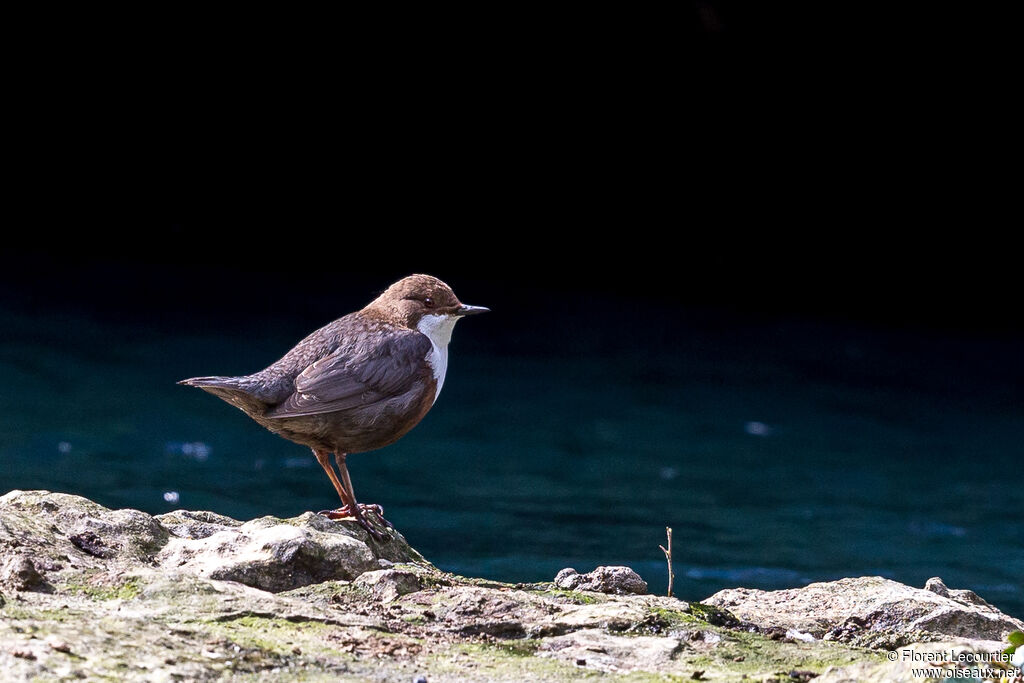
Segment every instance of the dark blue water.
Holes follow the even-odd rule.
[[[445,389],[426,421],[393,447],[348,459],[358,497],[379,504],[414,545],[443,569],[509,581],[550,580],[565,565],[586,571],[600,564],[629,564],[659,592],[665,588],[664,528],[673,526],[677,595],[697,600],[727,586],[778,588],[847,576],[877,574],[918,586],[939,575],[952,587],[973,589],[1006,612],[1024,616],[1024,486],[1024,363],[1020,338],[964,336],[718,314],[604,302],[600,309],[575,306],[572,301],[544,315],[528,308],[491,314],[522,317],[521,324],[496,328],[484,318],[463,321],[455,332]],[[22,305],[0,310],[0,489],[39,488],[82,494],[111,507],[132,506],[155,514],[177,508],[208,509],[243,519],[268,514],[289,515],[336,506],[333,488],[307,451],[260,429],[238,411],[210,395],[173,384],[179,378],[207,374],[244,374],[265,367],[315,326],[297,315],[279,312],[242,320],[193,322],[183,315],[126,320],[115,315],[39,312]]]

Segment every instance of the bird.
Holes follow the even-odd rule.
[[[463,305],[448,285],[431,275],[413,274],[394,283],[362,309],[342,317],[309,334],[276,362],[256,373],[243,376],[206,376],[181,380],[178,384],[201,388],[240,409],[261,426],[293,442],[308,447],[329,478],[343,504],[338,509],[321,512],[332,519],[354,519],[376,539],[383,540],[385,532],[368,521],[367,516],[374,513],[386,527],[391,527],[379,505],[357,503],[346,463],[348,454],[377,450],[394,443],[416,426],[433,406],[442,390],[448,366],[448,347],[455,324],[464,317],[489,312],[488,307]],[[336,473],[328,457],[333,453]]]

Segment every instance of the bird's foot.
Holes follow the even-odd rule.
[[[348,504],[333,510],[327,510],[318,512],[332,520],[349,519],[354,519],[372,536],[380,542],[387,538],[382,531],[369,522],[368,515],[373,513],[387,529],[394,529],[393,525],[383,517],[383,508],[377,504],[366,504],[358,503],[355,510]]]
[[[360,514],[364,515],[368,513],[372,513],[379,517],[382,522],[389,528],[394,528],[392,524],[385,519],[383,508],[378,504],[369,504],[357,503],[358,513],[353,511],[350,505],[347,504],[333,510],[326,510],[319,513],[334,519],[358,518]]]

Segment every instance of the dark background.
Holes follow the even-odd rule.
[[[980,25],[971,14],[944,16],[813,8],[805,4],[690,2],[664,16],[615,13],[375,18],[173,13],[157,17],[56,17],[26,25],[26,46],[14,70],[8,133],[11,176],[1,278],[9,291],[28,292],[44,301],[144,314],[169,309],[225,314],[254,312],[350,286],[375,288],[413,270],[491,283],[487,295],[543,302],[549,292],[633,297],[772,314],[792,313],[965,331],[1019,330],[1017,266],[1005,211],[1009,181],[995,162],[1002,144],[1000,90],[984,88],[991,70],[973,68],[999,48],[971,52]]]

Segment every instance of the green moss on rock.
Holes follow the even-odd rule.
[[[83,595],[95,600],[103,601],[116,599],[123,600],[130,600],[139,596],[142,591],[142,581],[137,577],[128,577],[123,580],[112,585],[96,584],[91,584],[87,582],[73,582],[65,585],[66,591]]]
[[[653,607],[650,612],[651,617],[650,621],[655,625],[661,628],[668,629],[673,629],[684,625],[688,625],[698,623],[702,621],[689,612],[681,610],[675,610],[659,607]]]
[[[699,602],[689,602],[690,613],[698,619],[709,624],[719,626],[737,626],[740,622],[732,613],[725,609]]]
[[[211,621],[204,623],[204,629],[212,633],[225,636],[238,645],[284,656],[294,655],[297,647],[301,651],[340,654],[336,649],[324,647],[323,635],[333,628],[329,625],[313,621],[290,621],[286,619],[253,615],[245,615],[225,620]]]
[[[553,598],[560,602],[568,603],[577,605],[596,604],[608,600],[599,594],[551,587],[546,589],[531,591],[540,595]]]

